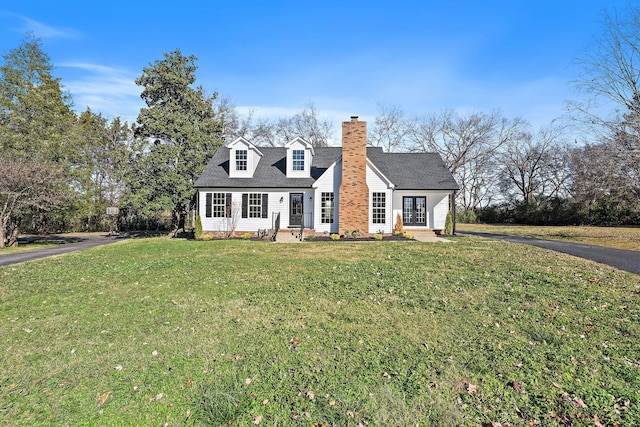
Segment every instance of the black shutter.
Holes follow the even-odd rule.
[[[242,196],[242,218],[248,218],[248,195],[247,193],[243,193]]]
[[[211,218],[212,216],[212,193],[206,193],[205,215],[206,218]]]
[[[225,200],[225,217],[229,218],[231,217],[232,205],[232,193],[226,193]]]
[[[268,218],[268,194],[264,193],[266,194],[262,194],[262,218]]]

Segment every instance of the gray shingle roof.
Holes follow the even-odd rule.
[[[254,178],[229,178],[229,149],[219,148],[194,185],[196,187],[225,188],[309,188],[341,155],[341,147],[316,147],[311,170],[311,178],[286,178],[286,149],[282,147],[258,147],[263,155],[254,174]],[[380,147],[367,147],[367,157],[398,189],[417,190],[458,190],[458,186],[439,155],[435,153],[384,153]]]

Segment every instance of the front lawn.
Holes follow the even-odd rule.
[[[631,250],[640,251],[640,227],[606,227],[584,226],[538,226],[471,224],[459,224],[457,226],[457,230],[462,232],[469,231],[492,233],[555,240],[561,240],[606,247]]]
[[[416,242],[375,242],[353,245],[314,242],[307,244],[276,244],[246,241],[199,242],[158,238],[126,241],[60,257],[0,269],[0,425],[169,425],[357,426],[362,425],[640,425],[640,277],[544,249],[464,236],[449,244],[424,244]]]

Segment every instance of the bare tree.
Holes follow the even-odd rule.
[[[583,71],[581,75],[574,83],[579,91],[588,97],[583,103],[574,102],[570,105],[573,117],[579,125],[585,126],[592,140],[582,148],[573,150],[572,163],[576,176],[576,183],[573,188],[576,198],[589,208],[599,203],[611,203],[626,206],[640,217],[640,205],[638,198],[640,191],[640,69],[640,7],[630,2],[626,9],[618,13],[606,13],[603,18],[601,34],[578,61]]]
[[[280,119],[275,126],[274,139],[271,145],[283,145],[290,141],[296,137],[300,137],[315,147],[325,147],[330,145],[333,128],[333,124],[325,119],[320,118],[318,111],[313,103],[309,103],[302,112],[295,115],[289,118]]]
[[[272,145],[275,141],[275,124],[266,119],[256,119],[255,114],[255,110],[251,109],[246,115],[240,115],[235,106],[228,98],[220,98],[214,106],[215,111],[223,125],[223,134],[226,142],[230,142],[240,137],[244,138],[249,141],[258,146],[267,146]]]
[[[224,220],[222,224],[222,228],[219,232],[226,238],[234,237],[233,236],[237,227],[237,224],[240,217],[242,208],[241,204],[237,202],[233,202],[230,207],[229,214]]]
[[[441,156],[461,187],[457,203],[464,209],[474,209],[486,206],[493,201],[497,183],[495,160],[497,154],[503,145],[518,138],[528,125],[523,119],[508,120],[496,111],[490,114],[475,112],[463,117],[449,110],[438,114],[434,114],[417,120],[411,128],[411,148],[416,151],[436,152]]]
[[[283,146],[296,137],[300,137],[314,146],[322,147],[330,145],[333,132],[333,124],[326,119],[320,117],[320,114],[313,103],[309,103],[301,112],[290,117],[273,120],[255,117],[255,110],[251,110],[245,115],[239,114],[235,106],[228,99],[224,98],[216,105],[217,114],[224,123],[224,137],[227,142],[232,141],[240,136],[258,146]]]
[[[372,128],[368,133],[368,144],[374,146],[381,147],[387,152],[393,152],[407,147],[409,143],[409,138],[412,132],[414,121],[405,118],[404,113],[400,107],[396,106],[391,106],[378,103],[378,114],[374,121]]]
[[[21,215],[27,210],[37,209],[41,211],[50,211],[59,205],[68,196],[64,185],[65,179],[62,173],[52,165],[39,161],[31,161],[22,159],[6,158],[0,157],[0,162],[3,166],[3,176],[0,182],[0,248],[17,245]]]
[[[533,205],[538,201],[551,197],[558,197],[566,195],[563,190],[567,188],[569,174],[563,162],[565,150],[560,147],[561,134],[559,128],[549,127],[540,130],[536,135],[527,132],[521,133],[519,137],[508,142],[499,157],[500,165],[503,172],[501,179],[501,186],[503,193],[509,195],[517,202],[517,198],[526,205]]]
[[[640,8],[629,3],[628,9],[620,15],[604,13],[601,36],[592,43],[582,57],[577,60],[578,65],[582,67],[582,74],[574,83],[579,91],[589,97],[584,103],[574,103],[570,106],[581,123],[589,125],[592,131],[599,128],[609,129],[618,125],[622,116],[630,112],[637,116],[640,112],[640,69],[636,68],[640,60]]]

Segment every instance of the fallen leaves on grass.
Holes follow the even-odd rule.
[[[508,384],[511,386],[512,386],[514,390],[518,393],[522,394],[526,392],[526,390],[521,384],[516,381],[513,381]]]
[[[97,402],[98,404],[98,406],[103,406],[106,401],[111,394],[111,392],[105,392],[99,397]]]
[[[254,416],[252,423],[257,425],[262,423],[263,417],[260,415],[259,415]]]
[[[564,392],[561,396],[564,401],[572,403],[576,406],[582,408],[587,408],[587,405],[585,404],[581,398],[574,396],[573,397],[568,394],[570,393]]]
[[[469,394],[473,394],[477,392],[477,386],[467,381],[464,381],[464,388]]]

